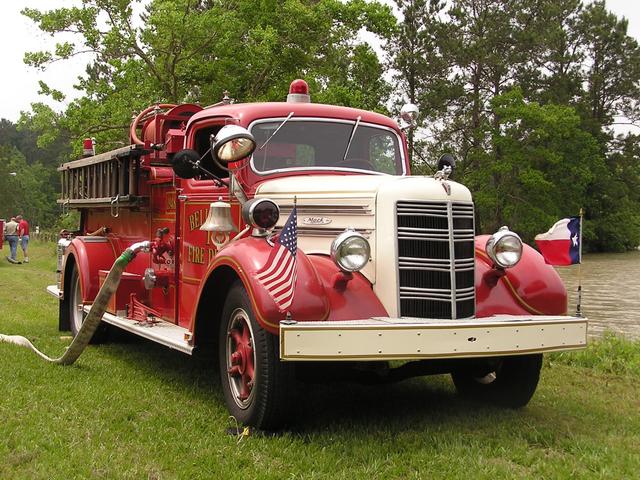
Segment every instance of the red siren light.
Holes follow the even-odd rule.
[[[289,93],[287,97],[287,102],[296,103],[309,103],[310,101],[309,88],[307,82],[301,79],[297,79],[292,81],[290,85]]]
[[[91,138],[85,138],[83,141],[83,157],[87,157],[94,156],[95,154],[95,139]]]

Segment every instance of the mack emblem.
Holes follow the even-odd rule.
[[[305,225],[326,225],[331,223],[332,221],[331,219],[326,217],[313,216],[309,216],[302,219],[302,223]]]

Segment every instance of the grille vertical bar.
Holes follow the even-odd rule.
[[[399,288],[400,315],[410,317],[456,319],[474,317],[475,311],[474,204],[466,202],[398,201],[396,205],[398,254]]]

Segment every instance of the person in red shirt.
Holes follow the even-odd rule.
[[[27,221],[23,219],[22,215],[19,215],[15,218],[18,222],[18,235],[20,239],[24,258],[24,263],[29,263],[28,253],[29,231],[29,225]]]

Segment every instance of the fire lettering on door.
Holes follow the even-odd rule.
[[[188,246],[188,257],[187,261],[190,263],[201,264],[205,264],[205,248],[201,247],[193,246]]]

